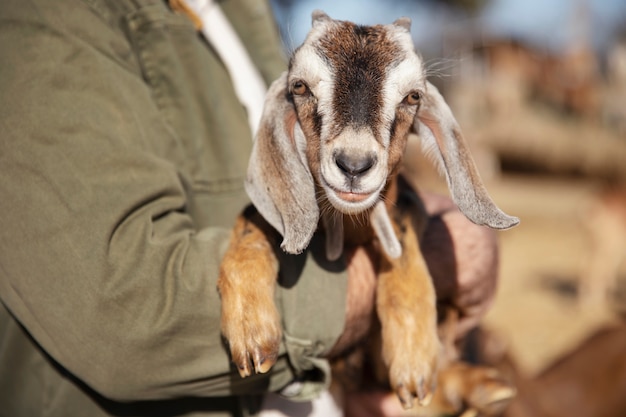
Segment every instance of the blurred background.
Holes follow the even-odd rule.
[[[626,310],[626,0],[398,0],[392,1],[322,0],[316,1],[272,0],[288,54],[302,42],[309,29],[311,10],[322,9],[334,18],[365,24],[389,23],[401,16],[411,17],[414,41],[426,62],[431,81],[441,89],[461,125],[491,195],[506,212],[521,218],[520,227],[499,233],[502,247],[500,287],[496,301],[485,321],[485,328],[497,336],[500,349],[506,350],[525,379],[539,378],[570,354],[585,349],[596,352],[585,360],[587,368],[599,368],[603,359],[609,361],[603,375],[626,401],[626,340],[614,336],[609,344],[621,344],[617,352],[588,338],[601,329],[610,328],[623,333],[623,314]],[[413,169],[425,188],[446,192],[445,185],[430,165],[415,152]],[[622,408],[621,414],[592,413],[579,415],[626,415]],[[598,386],[598,380],[584,383]]]

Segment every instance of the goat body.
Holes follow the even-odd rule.
[[[407,196],[415,194],[396,179],[408,135],[413,130],[439,156],[454,200],[467,217],[476,223],[502,229],[515,225],[518,220],[505,214],[494,205],[483,186],[456,122],[442,96],[425,78],[422,60],[415,51],[409,31],[411,22],[404,17],[389,25],[361,26],[349,22],[333,20],[321,12],[314,12],[312,29],[302,46],[294,52],[288,71],[272,84],[266,98],[263,116],[250,161],[246,188],[259,214],[240,215],[234,230],[230,246],[223,261],[218,287],[222,298],[222,331],[229,343],[232,358],[242,376],[268,371],[276,360],[282,335],[279,315],[272,300],[279,265],[271,246],[277,232],[283,237],[281,248],[288,253],[300,253],[307,247],[314,233],[322,229],[326,234],[326,256],[332,261],[341,255],[345,244],[367,244],[375,241],[382,253],[377,290],[377,312],[381,325],[383,362],[388,370],[389,382],[405,406],[410,407],[416,397],[420,403],[428,402],[435,386],[440,344],[437,334],[435,294],[431,278],[419,248],[419,238],[427,219],[418,202]]]

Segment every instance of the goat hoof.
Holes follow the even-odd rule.
[[[417,390],[417,395],[419,402],[420,406],[428,406],[432,400],[434,388],[434,382],[432,385],[431,389],[426,389],[423,378],[418,385]]]
[[[482,414],[489,415],[498,415],[506,408],[516,395],[516,389],[498,370],[481,367],[477,367],[472,370],[474,374],[471,378],[473,383],[468,394],[467,402]]]
[[[397,338],[389,343],[384,342],[383,356],[388,358],[389,380],[394,391],[405,409],[413,408],[415,399],[420,406],[426,406],[431,403],[436,386],[439,345],[438,339],[434,336],[429,338],[422,335],[421,338],[408,336],[403,338],[405,343]],[[420,340],[416,347],[415,340]]]
[[[397,395],[400,402],[404,409],[409,409],[413,407],[413,406],[414,397],[408,388],[403,385],[399,385],[401,386],[396,387],[396,395]]]
[[[418,363],[414,361],[412,365],[394,366],[390,367],[390,378],[391,384],[404,409],[408,409],[412,408],[416,399],[420,406],[428,406],[432,400],[436,385],[436,358]]]
[[[270,349],[270,351],[262,352],[257,349],[254,355],[254,363],[255,373],[260,374],[267,373],[276,362],[278,354],[278,347]]]
[[[239,358],[235,359],[233,354],[233,360],[241,377],[245,378],[252,375],[253,373],[260,374],[267,373],[272,367],[276,363],[278,350],[272,351],[271,353],[261,354],[259,349],[256,349],[254,355],[252,355],[252,361],[250,360],[251,356],[247,352],[240,356]]]
[[[239,362],[233,359],[233,360],[237,365],[237,369],[241,377],[243,378],[247,377],[251,375],[251,369],[247,360],[243,361],[239,361]]]
[[[471,365],[461,362],[455,362],[442,371],[439,382],[448,402],[456,407],[467,406],[466,413],[473,411],[480,415],[491,416],[501,415],[516,395],[516,390],[513,384],[498,369],[486,366],[476,365]]]
[[[231,299],[225,298],[223,302],[222,319],[222,332],[229,345],[232,360],[242,378],[255,374],[268,372],[277,361],[282,335],[280,317],[273,303],[260,303],[253,309],[231,308],[231,305],[246,305],[240,301],[233,303]]]
[[[254,374],[258,374],[267,373],[277,361],[280,342],[280,335],[274,335],[263,344],[263,347],[257,346],[255,342],[250,342],[245,348],[240,348],[231,342],[231,354],[232,360],[236,367],[241,377],[245,378]]]
[[[242,338],[243,342],[237,343],[229,339],[232,360],[236,366],[241,377],[244,378],[256,374],[267,373],[277,361],[281,338],[281,332],[274,327],[274,331],[266,331],[261,341],[258,340],[259,336],[258,332],[255,338],[249,337]]]

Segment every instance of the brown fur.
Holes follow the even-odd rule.
[[[280,317],[274,303],[274,289],[279,266],[273,251],[273,239],[274,233],[269,225],[254,210],[248,209],[245,213],[237,218],[235,226],[231,234],[231,245],[222,261],[218,285],[223,305],[221,318],[223,334],[229,341],[247,341],[243,343],[231,343],[231,356],[242,376],[250,375],[255,371],[263,373],[268,371],[277,359],[278,351],[282,336]],[[256,312],[252,318],[246,312],[250,310]]]

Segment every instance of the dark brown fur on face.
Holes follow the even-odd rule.
[[[396,43],[389,39],[386,30],[381,26],[362,26],[347,22],[332,29],[323,37],[318,42],[319,55],[325,59],[334,72],[336,85],[333,106],[336,110],[337,118],[331,132],[338,134],[345,126],[350,125],[357,127],[378,127],[382,121],[380,111],[383,98],[381,88],[388,68],[396,66],[404,57],[402,50]]]

